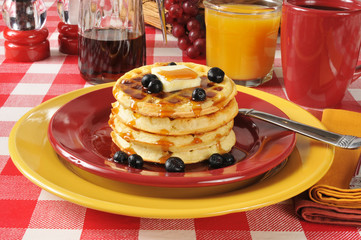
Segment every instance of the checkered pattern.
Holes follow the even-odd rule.
[[[76,56],[69,56],[59,53],[57,40],[58,34],[56,28],[59,21],[54,0],[46,0],[48,15],[46,25],[49,30],[49,39],[51,47],[51,57],[42,61],[31,63],[16,63],[5,59],[3,31],[5,26],[4,22],[0,20],[0,202],[0,239],[66,239],[70,240],[85,239],[185,239],[251,239],[255,240],[272,239],[295,239],[299,240],[308,239],[361,239],[359,229],[350,227],[316,224],[306,222],[299,219],[295,216],[292,201],[288,201],[255,210],[215,217],[198,219],[155,219],[131,217],[106,213],[86,208],[61,199],[41,189],[33,184],[18,171],[10,159],[7,144],[10,131],[16,121],[30,109],[47,100],[64,93],[88,86],[79,75]],[[170,36],[168,46],[163,45],[161,32],[147,25],[146,31],[147,41],[147,64],[159,61],[190,61],[205,63],[205,59],[195,60],[188,59],[178,48],[176,40]],[[283,87],[280,54],[278,46],[275,64],[275,75],[273,80],[258,88],[264,91],[286,98]],[[361,112],[361,79],[352,84],[343,101],[341,108]]]

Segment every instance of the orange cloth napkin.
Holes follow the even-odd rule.
[[[304,193],[297,196],[294,199],[296,214],[303,219],[307,221],[315,223],[330,224],[336,224],[350,226],[361,226],[361,209],[348,208],[344,208],[329,206],[317,203],[316,203],[308,198],[308,192],[304,192]]]
[[[323,178],[306,192],[294,198],[296,214],[307,221],[319,223],[326,223],[348,225],[361,226],[361,189],[349,189],[349,183],[354,174],[360,155],[361,149],[351,150],[336,148],[334,160],[329,170]],[[326,128],[330,131],[342,134],[353,135],[361,137],[361,113],[354,112],[343,110],[325,109],[322,116],[322,121]]]
[[[349,150],[338,148],[336,148],[334,160],[330,169],[322,179],[309,190],[310,197],[314,202],[326,205],[347,208],[361,208],[361,189],[349,189],[349,184],[351,179],[354,174],[361,151],[361,149],[353,150]],[[345,110],[326,109],[323,113],[322,118],[322,122],[328,130],[337,133],[361,137],[361,113],[353,112]]]

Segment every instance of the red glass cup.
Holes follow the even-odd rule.
[[[356,66],[358,61],[361,43],[361,3],[356,0],[316,0],[312,1],[304,0],[285,0],[283,5],[281,27],[281,49],[283,76],[287,95],[290,100],[302,106],[313,108],[321,108],[334,107],[341,102],[350,83],[358,78],[361,74],[361,70]]]

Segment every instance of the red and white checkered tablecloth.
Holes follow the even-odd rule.
[[[361,239],[360,230],[355,227],[315,224],[303,221],[296,217],[291,200],[254,210],[214,217],[197,219],[155,219],[132,217],[106,213],[83,207],[59,198],[43,190],[32,183],[19,172],[14,165],[9,155],[8,142],[10,132],[16,121],[29,110],[47,100],[67,92],[88,86],[80,76],[77,65],[77,56],[69,56],[58,52],[58,33],[56,29],[59,21],[54,0],[46,0],[48,11],[47,21],[46,25],[50,32],[49,37],[51,48],[51,57],[39,62],[29,63],[19,63],[6,60],[4,54],[4,41],[3,32],[5,25],[4,21],[0,20],[0,203],[0,239],[65,239],[69,240],[84,239],[195,239],[251,239],[255,240],[272,239],[277,240],[288,239]],[[205,59],[197,60],[188,59],[177,47],[175,39],[170,36],[168,45],[162,44],[162,36],[159,30],[147,26],[146,30],[147,42],[147,64],[162,61],[190,61],[205,63]],[[258,89],[286,98],[282,84],[282,75],[279,46],[275,63],[275,75],[273,79]],[[352,84],[343,101],[341,108],[361,112],[361,79]]]

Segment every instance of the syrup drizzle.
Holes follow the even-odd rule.
[[[169,135],[169,131],[165,129],[161,129],[160,132],[161,135]]]
[[[201,115],[203,109],[202,106],[203,102],[196,102],[191,100],[194,88],[185,89],[174,92],[166,93],[168,92],[162,92],[154,94],[151,94],[151,97],[145,98],[149,95],[146,90],[141,83],[141,76],[122,80],[116,87],[131,97],[131,102],[130,106],[133,111],[136,112],[139,110],[138,103],[141,101],[145,101],[149,103],[157,104],[159,107],[158,117],[168,117],[175,113],[175,105],[185,103],[191,102],[192,110],[195,116],[197,117]],[[208,98],[212,99],[212,105],[219,109],[223,108],[224,100],[227,98],[221,94],[223,87],[216,84],[216,83],[209,81],[206,75],[200,76],[201,80],[201,88],[205,89],[207,97]],[[171,74],[170,78],[175,77],[180,77],[182,69]]]
[[[164,76],[167,81],[171,81],[175,79],[190,80],[198,77],[198,74],[191,69],[187,68],[183,68],[185,69],[166,70],[164,70],[157,72],[160,75]]]
[[[192,142],[192,144],[199,144],[203,142],[200,138],[196,137],[195,137]]]
[[[171,152],[167,152],[159,159],[160,163],[165,163],[167,159],[171,157],[172,155],[172,153]]]
[[[130,121],[126,124],[129,125],[127,126],[134,127],[136,123],[136,119],[134,119]]]
[[[156,144],[156,145],[160,145],[162,149],[162,151],[167,152],[168,152],[170,147],[174,146],[174,143],[169,141],[165,139],[161,139],[157,141]]]
[[[121,132],[123,133],[118,133],[120,136],[121,137],[125,140],[129,142],[130,141],[134,140],[134,137],[132,133],[130,132]]]

